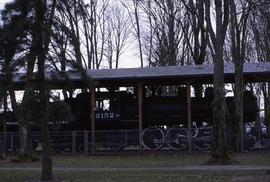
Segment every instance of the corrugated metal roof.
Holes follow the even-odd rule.
[[[185,77],[189,76],[196,77],[206,75],[213,75],[214,71],[213,69],[213,65],[189,65],[187,66],[171,66],[157,67],[137,68],[133,68],[111,69],[88,70],[87,74],[95,80],[118,79],[146,79],[150,78],[173,77]],[[244,74],[260,73],[260,74],[264,73],[269,74],[270,72],[270,62],[265,62],[261,63],[250,63],[244,64]],[[224,74],[234,74],[234,64],[228,64],[224,66]]]
[[[213,83],[213,73],[214,75],[213,65],[190,65],[188,66],[174,66],[158,67],[136,68],[107,69],[91,70],[87,70],[86,75],[90,78],[95,81],[100,85],[111,85],[113,86],[117,84],[120,86],[123,85],[131,85],[137,82],[142,82],[146,84],[156,84],[154,83],[163,84],[177,84],[189,82],[192,83]],[[244,80],[252,82],[270,81],[270,62],[263,62],[259,63],[244,63]],[[85,83],[82,79],[82,74],[75,72],[67,72],[66,75],[68,77],[69,81],[75,84],[77,88],[81,87]],[[65,82],[65,77],[61,76],[61,74],[57,73],[50,72],[45,74],[48,81],[52,81],[57,85],[58,82],[61,89],[61,83]],[[234,64],[226,64],[224,67],[225,78],[225,82],[234,82]],[[15,74],[13,80],[15,85],[21,85],[17,87],[23,88],[22,86],[25,80],[25,74]]]

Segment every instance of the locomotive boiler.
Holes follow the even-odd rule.
[[[112,92],[96,92],[95,121],[95,130],[125,130],[138,129],[138,114],[139,116],[137,95],[138,94],[126,91],[116,91]],[[185,94],[180,95],[170,96],[145,95],[143,99],[142,112],[143,128],[146,128],[154,126],[162,127],[163,126],[172,127],[176,125],[180,126],[187,127],[187,100]],[[70,106],[70,113],[65,113],[67,109],[63,110],[55,103],[50,103],[50,105],[54,118],[48,118],[55,121],[50,121],[51,130],[80,131],[91,130],[91,106],[90,93],[88,92],[78,94],[75,98],[69,98],[64,101]],[[204,123],[210,126],[212,125],[212,100],[213,102],[212,88],[208,88],[205,93],[204,97],[191,97],[191,116],[192,122],[196,122],[198,126],[202,125]],[[244,122],[251,122],[256,120],[258,109],[256,97],[249,91],[244,91]],[[4,115],[2,113],[1,117],[6,117],[8,131],[13,131],[17,130],[16,124],[16,120],[12,112],[9,112]],[[234,109],[234,97],[226,97],[226,101],[229,114],[233,115]]]
[[[121,91],[117,92],[97,92],[96,95],[95,120],[95,130],[123,130],[138,129],[138,102],[136,94],[125,91]],[[147,128],[153,126],[164,127],[162,126],[171,127],[176,125],[180,126],[187,127],[187,100],[185,95],[167,96],[150,96],[152,95],[143,97],[142,114],[143,128]],[[91,106],[90,93],[79,93],[76,98],[69,99],[65,101],[70,105],[72,112],[75,116],[74,123],[75,130],[91,130]],[[192,96],[191,101],[191,116],[192,122],[196,122],[198,126],[205,124],[212,126],[212,104],[213,98],[212,91],[207,91],[204,97],[197,98]],[[249,91],[244,91],[244,122],[251,122],[256,120],[257,113],[258,109],[256,97]],[[227,108],[231,115],[234,113],[234,97],[226,97]]]

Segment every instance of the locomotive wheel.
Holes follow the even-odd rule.
[[[162,130],[160,128],[156,127],[151,127],[143,130],[142,135],[142,144],[146,149],[151,150],[155,150],[159,149],[163,146],[164,140],[164,134]]]
[[[208,127],[206,128],[201,128],[197,131],[199,131],[198,135],[197,135],[194,137],[192,137],[192,143],[193,147],[201,151],[208,150],[211,148],[212,144],[211,137],[212,129]]]
[[[209,138],[211,137],[204,137],[202,138],[196,138],[192,139],[192,143],[193,147],[201,151],[209,150],[211,147],[211,142]]]
[[[175,126],[175,127],[170,128],[166,134],[166,138],[168,146],[172,149],[177,150],[181,150],[187,147],[188,143],[188,135],[187,130],[179,126]]]

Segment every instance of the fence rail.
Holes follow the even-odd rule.
[[[191,147],[191,151],[202,151],[211,149],[213,138],[213,128],[211,127],[192,128],[190,136],[188,133],[188,128],[176,127],[165,129],[154,127],[152,128],[145,129],[141,132],[138,130],[121,130],[99,131],[95,131],[95,143],[92,143],[92,133],[89,131],[66,131],[50,132],[50,136],[51,152],[63,152],[75,154],[78,153],[82,153],[86,155],[91,152],[96,151],[142,150],[184,150],[188,151]],[[266,148],[270,149],[270,128],[262,127],[245,127],[244,131],[244,146],[245,150],[250,150],[258,148]],[[15,153],[19,151],[19,132],[8,132],[0,134],[0,147],[3,153]],[[32,146],[34,151],[39,152],[42,150],[41,132],[32,132],[31,134]],[[139,133],[142,133],[142,144],[143,148],[140,148],[139,137]],[[189,140],[191,140],[190,144],[193,146],[189,147]],[[228,135],[232,134],[229,130]]]

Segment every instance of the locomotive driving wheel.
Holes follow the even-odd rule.
[[[212,133],[212,128],[210,127],[206,127],[202,128],[199,128],[198,130],[198,134],[196,136],[192,136],[192,146],[198,150],[202,151],[209,150],[212,146],[212,141],[211,137]]]
[[[171,149],[178,150],[182,150],[187,147],[188,143],[188,135],[187,130],[179,126],[175,126],[171,128],[170,128],[166,134],[166,140],[168,145]]]
[[[156,127],[151,127],[144,129],[142,133],[142,144],[146,149],[151,150],[155,150],[159,149],[163,146],[164,140],[164,134],[162,130],[160,128]]]
[[[211,148],[211,144],[212,144],[210,140],[210,137],[206,137],[202,138],[198,138],[192,139],[192,143],[193,147],[197,149],[198,150],[202,151],[209,150]]]

